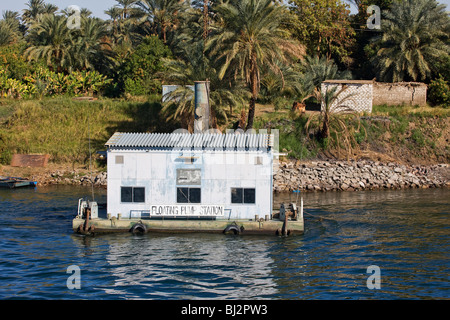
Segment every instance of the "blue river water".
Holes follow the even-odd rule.
[[[143,235],[121,234],[98,235],[93,237],[74,234],[71,227],[79,198],[90,196],[91,190],[86,188],[55,186],[32,189],[0,190],[0,299],[103,299],[195,300],[200,299],[268,299],[272,300],[335,299],[450,299],[449,265],[450,215],[450,189],[426,189],[422,190],[309,193],[303,194],[306,230],[304,235],[289,237],[216,235],[198,234],[149,234]],[[296,194],[276,194],[274,198],[275,205],[299,201]],[[71,276],[70,265],[79,268],[79,289],[67,287]],[[97,202],[106,202],[105,190],[95,190]],[[378,272],[368,270],[369,266],[376,266]]]

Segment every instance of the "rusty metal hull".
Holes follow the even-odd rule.
[[[233,233],[241,235],[281,235],[284,221],[276,220],[263,220],[257,221],[251,220],[155,220],[133,219],[104,219],[100,218],[90,220],[88,225],[91,231],[90,234],[125,232],[132,232],[133,227],[138,224],[142,224],[146,230],[145,233]],[[289,220],[285,229],[287,235],[294,235],[303,234],[304,230],[304,222],[301,220]],[[79,228],[85,224],[85,219],[75,218],[73,221],[73,231],[78,232]]]

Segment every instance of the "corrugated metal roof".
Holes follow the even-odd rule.
[[[192,134],[188,133],[126,133],[116,132],[108,141],[105,145],[110,148],[194,148],[199,149],[208,148],[221,149],[219,148],[242,149],[266,149],[272,147],[273,138],[270,134],[240,133],[229,133],[225,134],[215,133],[196,133]]]

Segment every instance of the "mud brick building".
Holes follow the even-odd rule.
[[[391,105],[417,105],[422,106],[426,105],[427,87],[425,83],[411,82],[385,83],[381,83],[370,80],[327,80],[322,83],[321,87],[322,93],[338,86],[337,93],[344,87],[347,88],[340,93],[340,96],[331,107],[331,112],[338,112],[348,108],[358,112],[366,112],[371,113],[373,105],[380,105],[384,104]],[[322,109],[325,107],[322,103]]]
[[[426,105],[427,97],[427,85],[423,83],[415,82],[382,83],[374,82],[373,87],[373,105],[380,105],[384,104],[391,105],[397,105],[401,104],[412,105],[417,105],[422,106]]]

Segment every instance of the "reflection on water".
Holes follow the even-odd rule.
[[[146,235],[116,234],[89,237],[73,234],[70,223],[76,212],[76,205],[79,197],[89,196],[90,191],[84,188],[58,187],[33,190],[0,190],[0,271],[0,299],[22,298],[69,299],[395,299],[419,299],[450,298],[448,276],[449,262],[448,249],[450,233],[449,207],[450,189],[390,191],[311,193],[302,194],[305,206],[305,235],[293,237],[234,236],[185,234],[173,235]],[[381,268],[381,290],[369,290],[366,285],[367,269],[372,264]],[[81,290],[67,290],[67,267],[71,265],[78,265],[81,270]],[[275,209],[282,202],[286,203],[299,201],[295,193],[274,195]],[[105,194],[98,193],[99,201],[104,199]]]
[[[448,248],[450,235],[449,202],[449,189],[400,191],[350,192],[315,193],[303,194],[304,200],[307,205],[305,211],[306,227],[305,241],[310,250],[315,250],[312,265],[319,266],[329,273],[310,273],[306,280],[317,279],[329,288],[327,295],[331,298],[355,297],[380,298],[424,298],[432,296],[437,285],[440,289],[437,298],[450,297],[450,285],[447,274],[449,266]],[[380,266],[382,273],[382,290],[370,293],[364,286],[367,277],[364,273],[367,267],[372,264]],[[296,200],[296,194],[284,194],[277,197],[277,202],[288,202]],[[341,288],[341,283],[346,283],[347,288],[355,288],[349,292]]]
[[[151,240],[145,236],[121,237],[119,241],[112,241],[106,259],[116,280],[112,288],[105,288],[105,293],[112,293],[133,298],[142,298],[143,293],[145,298],[188,299],[204,298],[209,299],[219,298],[224,299],[263,297],[269,298],[277,293],[276,284],[271,277],[271,265],[273,261],[270,256],[266,241],[249,241],[236,237],[227,237],[212,235],[186,235],[184,236],[151,236]],[[133,290],[138,290],[134,295]]]

